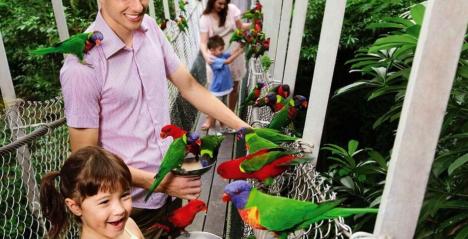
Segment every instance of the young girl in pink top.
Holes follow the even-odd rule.
[[[44,217],[50,221],[49,238],[59,238],[64,231],[66,231],[69,214],[67,210],[73,214],[75,219],[81,224],[80,239],[94,238],[140,239],[144,238],[139,228],[129,216],[132,208],[132,200],[130,195],[131,175],[129,169],[121,159],[99,147],[91,146],[80,149],[72,154],[65,162],[60,171],[50,172],[42,178],[40,198],[41,207]],[[59,189],[55,188],[58,181]]]

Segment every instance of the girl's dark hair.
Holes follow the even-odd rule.
[[[219,22],[219,27],[221,27],[225,25],[227,15],[228,11],[228,5],[230,2],[230,0],[224,0],[226,1],[226,5],[224,9],[220,12],[218,14],[220,19]],[[217,0],[208,0],[205,10],[203,11],[203,15],[205,15],[209,14],[214,10],[214,6]]]
[[[208,39],[207,45],[207,48],[211,50],[212,49],[214,49],[220,46],[225,46],[225,42],[224,42],[223,38],[218,35],[215,35],[211,37]]]
[[[68,225],[68,221],[69,215],[65,203],[65,199],[68,198],[75,200],[80,203],[87,197],[95,195],[100,191],[109,192],[111,193],[121,189],[124,191],[129,190],[131,185],[131,175],[128,167],[119,157],[99,147],[93,146],[88,146],[77,151],[69,156],[62,167],[60,171],[49,172],[42,179],[40,191],[40,201],[42,212],[45,218],[49,220],[51,224],[48,234],[50,238],[58,238],[60,234]],[[55,180],[59,175],[59,186],[60,190],[57,190]]]

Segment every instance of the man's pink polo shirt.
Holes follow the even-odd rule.
[[[75,56],[67,56],[61,71],[60,78],[65,105],[65,113],[68,126],[75,128],[99,128],[99,142],[102,147],[118,155],[130,166],[154,173],[158,171],[162,159],[172,139],[161,139],[159,135],[161,128],[170,122],[168,86],[166,77],[173,73],[180,65],[180,61],[170,44],[160,29],[152,18],[145,16],[140,29],[135,32],[133,38],[133,48],[128,48],[110,28],[99,13],[94,23],[89,27],[88,31],[98,30],[103,33],[104,38],[101,46],[95,47],[85,56],[85,61],[94,67],[82,65]],[[164,203],[167,195],[159,193],[153,193],[151,198],[145,204],[144,199],[145,191],[141,188],[132,188],[133,206],[139,208],[160,208]]]

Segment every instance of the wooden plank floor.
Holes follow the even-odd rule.
[[[216,172],[216,167],[221,163],[233,159],[234,135],[225,135],[225,138],[220,148],[216,164],[206,173],[202,177],[202,192],[200,196],[200,199],[206,202],[208,206],[208,210],[206,214],[200,213],[197,215],[192,225],[186,228],[187,231],[204,231],[212,233],[226,239],[226,228],[227,204],[221,200],[224,188],[229,182],[219,177],[219,176]],[[201,114],[198,120],[197,126],[195,131],[200,133],[201,135],[206,134],[204,131],[200,131],[201,126],[205,120],[205,115]],[[213,134],[219,131],[219,126],[214,130],[208,131],[208,134]]]

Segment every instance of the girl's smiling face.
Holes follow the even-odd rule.
[[[129,191],[116,190],[114,193],[100,191],[96,195],[87,197],[84,199],[79,207],[79,211],[75,212],[72,208],[72,212],[76,215],[80,217],[83,227],[82,234],[82,238],[116,238],[124,232],[125,225],[130,214],[132,206],[132,200]]]

